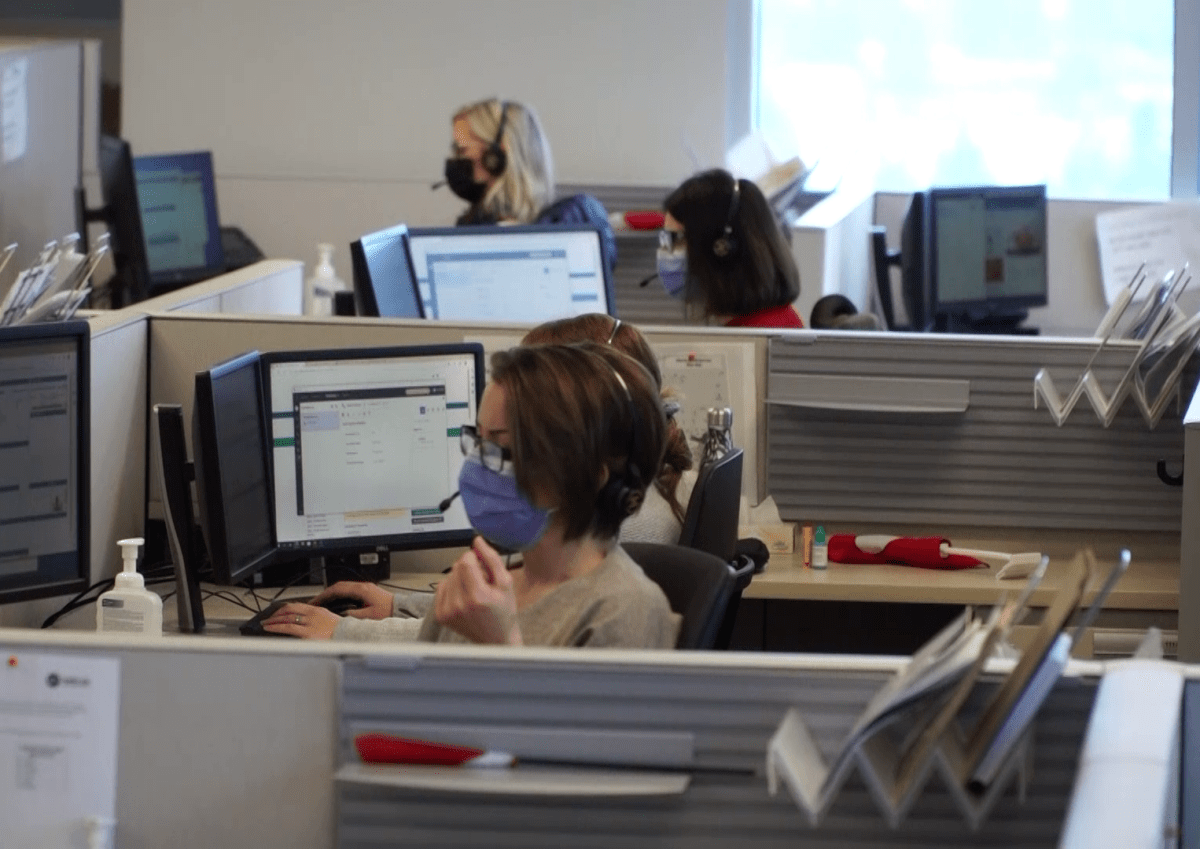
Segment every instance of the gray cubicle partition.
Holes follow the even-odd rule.
[[[1155,427],[1146,422],[1131,397],[1125,401],[1110,428],[1104,427],[1085,397],[1060,427],[1042,405],[1035,410],[1033,380],[1039,369],[1046,367],[1065,396],[1096,352],[1096,340],[845,333],[780,337],[770,341],[767,390],[768,488],[786,520],[921,524],[938,533],[945,526],[1180,532],[1182,490],[1161,480],[1157,466],[1164,460],[1168,474],[1178,474],[1183,461],[1184,435],[1178,404],[1169,408]],[[1108,392],[1116,385],[1133,354],[1130,342],[1106,347],[1091,368]],[[1194,360],[1184,372],[1182,383],[1188,398],[1197,378]]]
[[[833,753],[887,673],[838,669],[819,657],[736,659],[720,654],[668,665],[624,652],[619,662],[508,654],[502,657],[346,658],[342,668],[337,760],[345,766],[336,785],[338,846],[539,847],[812,847],[1056,846],[1095,689],[1095,678],[1070,676],[1059,683],[1038,715],[1032,751],[1033,765],[1022,800],[1015,784],[1007,788],[977,831],[972,830],[940,778],[931,778],[906,818],[892,830],[856,772],[843,787],[826,818],[814,828],[785,791],[770,797],[763,766],[766,746],[789,707],[798,706],[827,758]],[[586,768],[540,774],[544,781],[526,783],[501,774],[485,781],[471,768],[449,775],[394,768],[374,777],[359,770],[352,743],[355,735],[376,732],[450,742],[482,741],[485,746],[619,763],[650,763],[660,750],[695,765],[685,786],[651,782],[644,770],[609,771],[607,794],[595,793]],[[975,709],[990,690],[990,682],[975,689]],[[538,766],[516,767],[538,777]]]

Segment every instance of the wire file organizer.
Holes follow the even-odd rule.
[[[1180,378],[1190,356],[1200,341],[1200,313],[1189,318],[1175,303],[1192,278],[1186,265],[1178,272],[1168,272],[1136,313],[1122,326],[1134,297],[1146,279],[1144,264],[1112,304],[1096,331],[1097,347],[1086,367],[1065,396],[1060,393],[1048,369],[1041,367],[1033,379],[1034,409],[1043,403],[1058,426],[1062,426],[1080,400],[1086,397],[1104,427],[1110,427],[1127,398],[1132,396],[1147,425],[1152,429],[1157,425],[1170,402],[1180,398]],[[1109,342],[1116,339],[1137,341],[1114,389],[1106,392],[1093,368]]]

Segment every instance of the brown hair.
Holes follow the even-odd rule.
[[[590,535],[603,540],[615,537],[623,520],[639,506],[662,461],[666,425],[656,384],[649,372],[630,357],[604,344],[585,342],[569,345],[527,345],[495,353],[491,359],[492,380],[504,389],[517,485],[526,493],[545,492],[554,499],[567,542]]]
[[[610,344],[617,350],[634,359],[648,370],[660,389],[661,398],[672,398],[672,392],[662,386],[662,377],[658,362],[648,341],[636,327],[604,313],[592,313],[543,323],[529,331],[522,340],[522,345],[548,343],[567,343],[590,341]],[[656,488],[666,501],[678,521],[684,522],[685,508],[678,500],[676,490],[683,472],[692,468],[693,459],[686,435],[671,416],[667,421],[666,450],[655,483]]]

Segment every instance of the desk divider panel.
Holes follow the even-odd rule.
[[[628,769],[629,792],[601,796],[574,789],[587,768],[564,768],[558,792],[486,792],[469,768],[462,768],[460,787],[442,773],[424,788],[341,779],[335,788],[338,846],[544,847],[579,846],[834,847],[878,845],[918,847],[988,845],[1054,846],[1059,836],[1096,682],[1070,674],[1059,682],[1036,719],[1029,793],[1022,804],[1014,785],[1007,788],[978,831],[973,832],[941,780],[931,779],[898,829],[890,828],[858,773],[850,775],[821,825],[815,829],[786,793],[769,796],[764,765],[767,744],[789,707],[799,707],[823,752],[832,754],[891,669],[886,661],[861,659],[833,667],[816,658],[763,662],[722,658],[685,663],[642,662],[626,652],[620,661],[549,659],[542,656],[481,659],[440,655],[420,658],[348,657],[342,666],[337,763],[355,765],[354,735],[373,731],[420,738],[433,726],[452,739],[456,727],[466,739],[500,748],[519,736],[540,732],[555,741],[579,732],[582,760],[597,737],[609,732],[617,742],[639,734],[669,740],[684,735],[692,740],[691,767],[744,769],[740,771],[694,770],[682,791],[638,795],[647,773]],[[978,709],[994,682],[978,685],[968,708]],[[517,764],[516,771],[552,768]],[[397,774],[426,767],[391,767]]]
[[[772,338],[768,356],[766,485],[787,520],[922,524],[933,534],[946,526],[1079,529],[1180,532],[1182,490],[1161,481],[1156,468],[1161,459],[1177,475],[1185,451],[1180,410],[1172,405],[1154,430],[1147,426],[1131,397],[1123,404],[1111,428],[1104,428],[1085,400],[1059,428],[1045,408],[1034,409],[1033,379],[1039,368],[1048,368],[1064,393],[1084,371],[1096,350],[1096,341],[1041,338],[846,333]],[[1110,343],[1091,366],[1105,388],[1115,385],[1132,355],[1131,343]],[[1194,359],[1184,372],[1182,384],[1188,397],[1197,377]]]

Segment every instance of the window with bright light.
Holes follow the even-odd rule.
[[[996,3],[965,0],[760,0],[757,124],[774,149],[797,154],[828,183],[848,178],[881,191],[910,191],[931,186],[1044,183],[1055,197],[1159,199],[1170,195],[1171,172],[1174,0],[1008,0]]]

